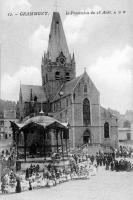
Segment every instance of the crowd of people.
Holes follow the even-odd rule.
[[[8,163],[6,164],[10,167],[14,165],[15,163],[16,156],[16,152],[15,148],[11,147],[13,148],[7,149],[2,151],[0,157],[1,155],[1,159],[4,164],[4,161]]]
[[[26,169],[26,179],[28,179],[30,177],[34,174],[40,173],[39,172],[39,168],[40,168],[38,164],[37,165],[33,165],[31,164],[29,168]]]
[[[70,159],[70,164],[67,166],[58,167],[49,163],[48,165],[44,165],[43,170],[41,172],[39,164],[35,165],[31,164],[29,168],[26,168],[25,173],[23,174],[16,174],[16,173],[12,171],[2,177],[2,183],[1,187],[2,193],[6,193],[19,192],[27,190],[32,190],[36,188],[47,187],[51,187],[70,180],[82,179],[86,179],[90,178],[91,175],[96,175],[96,166],[91,163],[90,159],[85,156],[86,155],[80,156],[72,155]]]
[[[114,169],[114,167],[116,171],[131,171],[133,167],[133,166],[130,161],[128,161],[124,159],[123,159],[118,160],[120,161],[116,160],[113,166],[111,166],[111,169]]]
[[[133,158],[133,149],[131,147],[121,146],[120,146],[119,150],[116,151],[116,157],[122,157],[129,158]]]
[[[110,169],[112,171],[129,171],[133,168],[133,164],[124,157],[123,159],[120,154],[119,156],[118,153],[116,155],[113,151],[113,153],[103,153],[105,154],[100,153],[98,154],[97,152],[96,156],[96,160],[97,166],[105,166],[105,169],[108,170]],[[120,160],[117,159],[120,158]]]
[[[68,160],[69,158],[69,165],[60,167],[55,165],[51,163],[48,164],[44,163],[43,170],[43,172],[40,168],[39,164],[35,165],[31,164],[25,171],[23,174],[17,174],[12,170],[11,169],[10,173],[4,175],[1,180],[2,184],[1,185],[2,194],[3,193],[19,192],[27,190],[32,190],[36,188],[49,187],[55,186],[61,183],[71,180],[84,179],[88,179],[92,176],[97,174],[98,168],[101,166],[105,167],[105,170],[118,171],[128,171],[133,168],[133,166],[130,161],[126,160],[126,158],[121,158],[120,156],[120,159],[116,158],[118,156],[115,152],[111,153],[104,153],[98,152],[95,156],[93,155],[91,156],[84,153],[82,154],[73,154],[69,155]]]
[[[9,184],[11,188],[15,187],[16,181],[16,175],[12,169],[11,171],[3,175],[2,174],[1,181],[1,189],[2,193],[7,193],[7,192],[9,188]]]

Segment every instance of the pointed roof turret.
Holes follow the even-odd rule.
[[[45,56],[45,54],[43,58],[42,56],[42,63],[43,63]]]
[[[21,104],[23,100],[22,93],[21,82],[20,83],[20,87],[19,100]]]
[[[33,101],[32,88],[30,91],[30,101]]]
[[[51,60],[51,61],[55,62],[57,57],[58,57],[61,51],[62,51],[65,57],[66,57],[66,61],[69,62],[70,62],[70,56],[67,44],[66,39],[63,28],[59,12],[53,12],[53,14],[51,26],[49,37],[49,40],[47,53],[49,53],[49,57]]]
[[[72,59],[75,63],[75,56],[73,51]]]
[[[84,67],[84,75],[86,72],[86,67]]]
[[[44,60],[46,57],[46,52],[44,50]]]

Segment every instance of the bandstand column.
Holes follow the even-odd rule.
[[[26,133],[24,131],[24,153],[25,163],[26,161]]]
[[[59,150],[58,145],[59,147],[58,142],[58,129],[56,129],[56,135],[57,147],[57,154]]]
[[[66,134],[66,139],[65,137],[66,146],[66,153],[68,153],[67,148],[67,140],[69,132],[67,129]]]
[[[17,161],[18,159],[18,148],[19,136],[19,131],[16,131],[16,145],[17,157]]]
[[[47,130],[43,129],[43,154],[45,157],[45,138],[46,140],[45,134],[46,136],[46,131]]]
[[[40,136],[40,140],[39,151],[39,155],[41,158],[42,145],[41,140],[43,140],[42,130],[39,130]]]
[[[63,145],[63,132],[62,129],[60,133],[61,141],[62,152],[62,156],[64,160],[64,158]]]

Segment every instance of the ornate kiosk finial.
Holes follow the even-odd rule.
[[[39,113],[41,116],[44,115],[43,107],[42,100],[41,103],[41,111]]]

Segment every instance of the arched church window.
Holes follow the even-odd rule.
[[[37,96],[34,96],[34,101],[37,102]]]
[[[46,73],[46,83],[48,80],[48,75]]]
[[[67,108],[65,111],[65,118],[67,118]]]
[[[131,140],[131,136],[130,133],[127,133],[127,140]]]
[[[66,98],[66,106],[70,105],[69,104],[68,98]]]
[[[56,109],[56,104],[54,102],[53,106],[53,110],[55,113]]]
[[[62,121],[62,113],[60,113],[60,121]]]
[[[86,97],[83,102],[83,124],[86,126],[91,124],[91,120],[90,109],[90,102]]]
[[[106,122],[104,124],[104,138],[109,138],[109,124],[110,123]]]
[[[73,92],[73,98],[75,101],[76,96],[75,92],[74,94]]]
[[[66,72],[66,73],[65,77],[68,82],[70,80],[70,76],[69,72]]]
[[[45,84],[45,77],[43,77],[43,84]]]
[[[62,106],[61,100],[59,102],[60,110]]]
[[[60,79],[60,72],[56,71],[58,72],[55,72],[55,79],[58,80]]]
[[[84,88],[84,93],[87,93],[87,85],[85,83]]]

